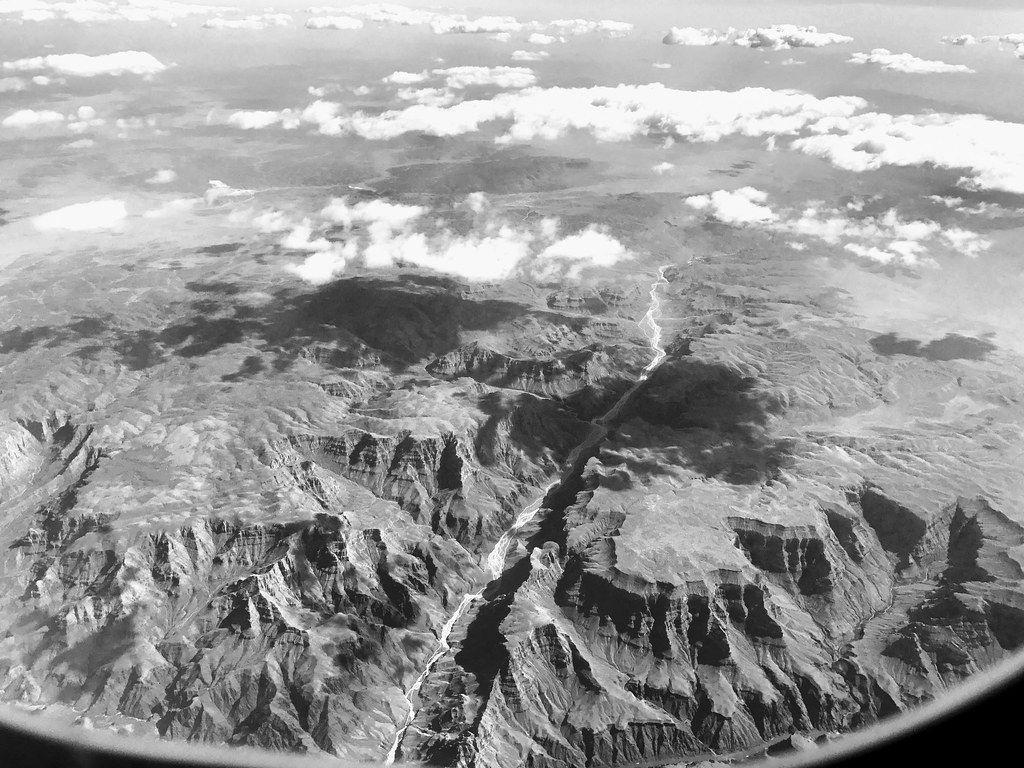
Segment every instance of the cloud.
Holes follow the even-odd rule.
[[[718,220],[730,224],[765,223],[775,221],[777,217],[765,203],[767,199],[767,193],[748,186],[734,191],[719,190],[708,194],[687,197],[683,200],[685,204]]]
[[[174,182],[177,178],[177,173],[171,169],[158,169],[153,175],[146,179],[146,184],[166,184]]]
[[[943,43],[956,46],[965,46],[978,44],[979,40],[975,36],[968,34],[959,34],[957,35],[952,35],[944,36],[940,39]]]
[[[630,33],[634,27],[630,23],[611,20],[592,21],[583,19],[558,19],[549,23],[547,27],[556,31],[560,34],[577,36],[586,34],[599,33],[612,37],[621,37]]]
[[[527,43],[538,45],[550,45],[559,42],[559,38],[549,35],[541,33],[532,33],[528,38]]]
[[[22,21],[34,22],[49,21],[56,19],[79,23],[112,22],[147,22],[158,21],[173,25],[178,19],[198,15],[210,15],[239,9],[235,8],[176,2],[172,0],[69,0],[62,2],[51,2],[47,0],[0,0],[0,16],[17,16]]]
[[[663,44],[690,46],[711,46],[730,41],[736,32],[733,28],[723,33],[709,28],[679,27],[672,27],[662,40]]]
[[[340,226],[344,231],[344,242],[329,242],[307,218],[288,235],[290,248],[314,251],[301,262],[287,265],[288,272],[317,285],[331,280],[355,262],[368,269],[389,269],[400,266],[420,268],[476,282],[501,281],[517,275],[530,275],[538,279],[578,279],[586,267],[607,267],[633,255],[603,228],[593,227],[559,238],[557,221],[544,219],[526,226],[513,224],[499,216],[485,194],[473,193],[454,208],[473,214],[470,231],[457,234],[439,217],[429,218],[430,210],[423,206],[395,203],[380,199],[351,203],[345,198],[332,200],[319,214],[326,225]]]
[[[561,274],[573,280],[580,279],[582,268],[589,267],[609,267],[621,261],[633,258],[633,254],[626,249],[620,242],[601,228],[592,225],[583,231],[560,239],[543,250],[538,256],[538,264],[534,269],[534,274],[543,279],[552,279]]]
[[[360,19],[349,16],[321,16],[308,18],[304,26],[309,29],[320,30],[330,29],[331,30],[356,30],[360,29],[364,26],[364,22]]]
[[[45,56],[2,62],[2,68],[6,71],[28,71],[47,70],[61,75],[81,77],[91,77],[101,75],[110,75],[115,76],[129,74],[149,76],[164,71],[167,67],[149,53],[131,50],[93,56],[82,54],[53,54]]]
[[[497,66],[493,67],[477,66],[460,66],[433,70],[434,75],[444,76],[446,87],[454,89],[463,89],[473,86],[494,86],[507,89],[520,89],[535,85],[536,77],[531,69],[524,67]]]
[[[675,164],[668,162],[662,162],[652,166],[652,171],[659,175],[665,174],[675,168]]]
[[[491,99],[465,101],[449,105],[422,104],[370,114],[359,111],[343,115],[342,105],[319,99],[300,113],[289,109],[276,113],[236,113],[226,120],[230,124],[265,127],[279,123],[295,128],[296,119],[328,135],[353,134],[367,139],[384,140],[415,132],[438,136],[453,136],[480,131],[483,125],[500,121],[509,123],[507,131],[494,139],[498,144],[557,138],[573,130],[587,131],[601,141],[619,141],[645,135],[668,135],[695,141],[716,141],[731,135],[760,136],[796,133],[827,118],[847,118],[867,104],[861,98],[842,96],[821,99],[797,91],[748,88],[737,91],[681,91],[654,84],[583,88],[528,88],[516,93],[501,93]]]
[[[833,246],[839,246],[858,257],[885,264],[900,264],[906,266],[935,265],[930,252],[938,247],[974,258],[991,247],[992,242],[975,232],[958,227],[944,227],[933,220],[904,220],[894,208],[877,215],[864,215],[863,205],[851,204],[844,209],[831,208],[817,202],[808,203],[800,210],[774,210],[768,206],[768,194],[751,186],[732,191],[721,190],[705,195],[688,197],[683,201],[689,206],[719,221],[736,226],[755,226],[792,236],[816,239]],[[799,241],[790,244],[797,250],[804,250],[806,245]]]
[[[851,42],[853,38],[841,34],[820,32],[813,26],[798,26],[790,24],[780,24],[771,26],[738,30],[731,27],[722,31],[708,28],[674,27],[663,37],[663,44],[693,46],[709,46],[723,44],[751,48],[765,48],[775,50],[786,50],[794,48],[815,48],[831,45]]]
[[[121,227],[127,215],[125,202],[109,198],[95,201],[75,204],[39,215],[31,219],[33,226],[40,231],[93,231],[117,229]]]
[[[0,93],[20,92],[27,89],[27,83],[23,78],[15,77],[4,77],[0,79]]]
[[[269,28],[290,26],[293,22],[292,16],[288,14],[276,13],[268,13],[260,15],[252,15],[237,19],[212,18],[207,20],[202,26],[209,29],[222,30],[261,30]]]
[[[941,61],[921,59],[908,53],[893,53],[883,48],[876,48],[869,53],[859,52],[853,53],[848,63],[878,65],[883,69],[905,73],[918,74],[943,73],[975,73],[973,69],[961,64],[949,64]]]
[[[525,26],[512,17],[504,16],[489,16],[472,19],[462,16],[452,16],[438,15],[430,23],[432,30],[437,34],[468,33],[491,33],[514,32],[520,31]]]
[[[219,180],[210,180],[208,188],[204,195],[204,199],[207,205],[214,205],[223,200],[227,199],[245,197],[251,197],[256,190],[233,188]]]
[[[45,125],[52,125],[64,122],[65,117],[62,113],[51,110],[41,110],[23,109],[15,112],[0,121],[0,126],[7,128],[21,129]]]
[[[396,71],[385,77],[381,81],[390,84],[408,85],[420,83],[429,79],[430,75],[427,71],[418,72]]]
[[[143,218],[150,219],[159,219],[187,213],[194,209],[203,200],[200,198],[177,198],[165,202],[156,208],[146,211],[142,214]]]
[[[873,112],[854,116],[826,118],[809,127],[813,135],[795,139],[790,146],[809,155],[823,158],[846,170],[861,172],[888,166],[931,166],[967,172],[957,183],[966,188],[994,190],[1024,194],[1024,125],[996,120],[977,114],[957,115],[941,113],[917,115],[893,115]]]
[[[532,62],[544,60],[550,56],[549,52],[545,51],[535,51],[517,50],[512,52],[511,59],[515,61]]]
[[[651,65],[657,69],[669,69],[673,66],[669,63],[660,62],[656,62]]]

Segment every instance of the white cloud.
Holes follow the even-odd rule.
[[[734,91],[681,91],[653,84],[584,88],[529,88],[517,93],[501,93],[491,99],[465,101],[448,106],[423,104],[372,114],[360,112],[342,114],[342,105],[321,100],[311,103],[299,116],[302,122],[316,126],[321,133],[332,135],[350,133],[369,139],[386,140],[417,131],[436,136],[453,136],[479,131],[484,124],[500,121],[511,122],[507,132],[495,140],[504,143],[557,138],[572,130],[588,131],[601,141],[618,141],[651,134],[668,134],[696,141],[716,141],[728,135],[763,136],[795,133],[828,117],[845,118],[865,106],[863,99],[843,96],[820,99],[802,92],[751,88]],[[262,113],[259,122],[264,126],[295,119],[295,111],[287,110],[277,113]]]
[[[254,190],[250,189],[245,189],[233,188],[219,180],[209,180],[209,185],[204,195],[204,199],[207,205],[213,205],[225,199],[244,197],[250,197],[254,194]]]
[[[461,16],[448,16],[440,15],[431,20],[431,28],[437,34],[468,33],[489,33],[516,32],[522,29],[523,25],[514,18],[506,16],[490,16],[471,19]]]
[[[297,128],[300,123],[300,117],[298,113],[287,109],[280,111],[258,110],[242,110],[232,113],[227,119],[227,123],[242,130],[253,130],[262,129],[281,124],[288,129]]]
[[[321,211],[321,215],[329,221],[350,229],[357,225],[365,225],[383,232],[393,232],[402,230],[427,213],[428,209],[422,206],[392,203],[379,199],[349,204],[347,198],[335,198]]]
[[[126,205],[122,200],[105,199],[71,205],[31,218],[32,226],[41,231],[63,230],[68,231],[93,231],[117,229],[121,227],[127,215]]]
[[[560,34],[565,34],[577,36],[596,32],[612,37],[621,37],[630,33],[633,29],[633,25],[629,23],[611,20],[592,21],[583,19],[558,19],[549,23],[547,27],[556,31]]]
[[[280,244],[284,249],[317,252],[322,252],[331,248],[331,243],[322,237],[313,237],[314,229],[310,219],[305,219],[301,222],[294,225],[288,233],[280,240]]]
[[[956,35],[950,35],[941,37],[941,42],[951,45],[958,46],[976,45],[979,41],[975,36],[968,34],[960,34]]]
[[[949,64],[941,61],[921,59],[908,53],[893,53],[883,48],[877,48],[868,53],[860,52],[854,53],[848,61],[857,64],[872,64],[877,65],[886,70],[915,74],[946,73],[974,73],[973,69],[961,64]]]
[[[322,285],[327,283],[344,272],[351,255],[346,253],[345,248],[334,244],[326,249],[312,254],[300,263],[290,263],[284,268],[304,281],[314,285]]]
[[[541,279],[551,279],[562,273],[570,279],[579,279],[582,269],[586,267],[608,267],[634,256],[619,241],[600,228],[592,226],[581,232],[560,239],[543,250],[538,256],[538,262],[533,271]]]
[[[304,26],[309,29],[320,30],[330,29],[331,30],[354,30],[361,29],[364,25],[363,20],[349,16],[320,16],[308,18]]]
[[[767,193],[748,186],[734,191],[719,190],[709,194],[686,197],[684,201],[687,205],[725,223],[737,224],[764,223],[774,221],[778,218],[768,206],[764,205],[767,199]]]
[[[334,199],[320,212],[324,225],[340,225],[346,230],[345,243],[327,242],[309,219],[294,227],[282,243],[291,248],[314,251],[304,261],[287,265],[288,271],[315,285],[331,280],[354,262],[368,269],[388,269],[401,266],[421,268],[471,281],[500,281],[522,273],[541,279],[578,279],[584,268],[609,266],[633,255],[605,230],[594,226],[559,239],[557,220],[545,219],[525,226],[504,221],[484,193],[472,193],[457,207],[473,213],[470,232],[455,234],[441,218],[429,219],[430,210],[423,206],[395,203],[380,199],[351,203],[346,199]]]
[[[531,86],[536,83],[536,77],[531,69],[524,67],[497,66],[493,67],[477,66],[460,66],[443,69],[434,69],[433,74],[445,77],[446,87],[454,89],[463,89],[473,86],[495,86],[508,89],[519,89]]]
[[[23,78],[15,77],[4,77],[0,79],[0,93],[20,92],[26,90],[27,84]]]
[[[222,30],[261,30],[276,27],[290,26],[293,22],[293,18],[289,14],[273,13],[258,15],[252,15],[237,19],[212,18],[207,20],[202,26],[209,29]]]
[[[82,54],[53,54],[45,56],[2,62],[2,68],[6,71],[25,71],[48,70],[61,75],[84,77],[103,75],[121,75],[126,74],[151,75],[164,71],[167,67],[150,54],[143,52],[131,50],[93,56]]]
[[[657,69],[669,69],[673,66],[669,63],[660,62],[656,62],[651,65]]]
[[[657,174],[661,175],[668,172],[675,168],[675,165],[667,161],[656,164],[652,167],[652,171]]]
[[[999,121],[980,115],[925,114],[921,115],[893,115],[882,113],[867,113],[848,117],[830,117],[810,126],[813,135],[795,139],[790,146],[808,154],[823,158],[844,169],[861,172],[888,166],[930,166],[967,171],[958,183],[967,188],[997,190],[1024,195],[1024,124]]]
[[[932,220],[905,220],[892,208],[876,216],[863,215],[863,205],[850,204],[845,211],[815,202],[809,203],[801,210],[773,210],[768,204],[768,195],[764,192],[748,186],[734,191],[721,190],[705,195],[689,197],[684,200],[687,205],[720,221],[737,226],[755,226],[792,236],[812,238],[843,249],[860,257],[885,264],[896,263],[906,266],[935,265],[930,251],[940,248],[973,258],[991,247],[991,242],[975,232],[958,227],[945,227]],[[798,241],[789,244],[796,250],[804,250],[805,244]]]
[[[733,28],[723,32],[708,28],[680,27],[672,27],[662,40],[663,44],[690,46],[712,46],[729,41],[736,32]]]
[[[146,183],[151,184],[166,184],[174,182],[177,178],[177,173],[171,169],[158,169],[152,176],[146,179]]]
[[[239,9],[228,7],[176,2],[172,0],[69,0],[58,2],[47,0],[0,0],[0,16],[16,16],[22,21],[37,22],[57,19],[80,23],[111,22],[145,22],[158,21],[172,25],[179,19],[197,15],[210,15]]]
[[[550,56],[549,52],[545,51],[538,51],[516,50],[511,55],[511,59],[515,61],[532,62],[544,60]]]
[[[559,38],[549,35],[541,33],[532,33],[527,40],[530,44],[541,45],[550,45],[559,42]]]
[[[170,217],[187,213],[193,210],[203,200],[200,198],[177,198],[165,202],[156,208],[146,211],[142,214],[143,218],[150,219],[157,219]]]
[[[404,85],[416,84],[427,80],[430,76],[427,71],[418,72],[396,71],[381,79],[384,83]]]
[[[851,42],[853,38],[840,34],[819,32],[816,27],[781,24],[772,26],[739,30],[731,27],[722,31],[708,28],[672,27],[662,40],[666,44],[692,46],[708,46],[724,44],[750,48],[766,48],[774,50],[784,50],[807,47],[815,48],[835,44]]]
[[[23,109],[15,112],[0,121],[0,127],[20,129],[44,125],[52,125],[64,122],[65,117],[62,113],[51,110],[41,110]]]

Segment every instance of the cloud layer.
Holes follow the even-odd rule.
[[[966,65],[958,64],[949,64],[941,61],[921,59],[908,53],[895,53],[883,48],[877,48],[868,53],[861,52],[853,53],[848,63],[877,65],[886,70],[915,74],[946,73],[974,73],[975,71]]]
[[[699,46],[711,46],[723,44],[741,47],[780,50],[809,47],[816,48],[834,44],[847,43],[853,41],[852,37],[834,33],[820,32],[814,26],[800,26],[788,24],[739,30],[731,27],[725,30],[717,30],[709,28],[674,27],[663,37],[663,43],[670,45]]]
[[[78,53],[68,54],[59,54],[5,61],[0,65],[4,71],[15,72],[48,71],[58,75],[80,77],[92,77],[101,75],[116,76],[127,74],[149,76],[164,71],[167,67],[149,53],[131,50],[93,56]]]

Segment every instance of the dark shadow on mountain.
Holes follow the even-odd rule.
[[[948,361],[961,359],[976,360],[983,360],[988,353],[996,349],[996,345],[987,340],[953,333],[924,344],[916,340],[902,338],[893,332],[873,337],[869,342],[876,354],[887,356],[899,354],[924,358],[930,361]]]
[[[654,426],[671,428],[644,433],[640,441],[639,456],[648,451],[650,460],[620,457],[628,470],[640,474],[658,474],[661,466],[684,465],[705,476],[739,484],[759,483],[775,477],[791,461],[793,441],[773,437],[770,432],[770,417],[783,413],[783,406],[778,397],[757,388],[757,379],[743,376],[727,366],[683,358],[664,363],[637,393],[622,414],[619,424],[637,417]],[[612,450],[619,437],[613,436]]]
[[[265,350],[265,363],[280,371],[288,368],[300,357],[331,365],[334,359],[348,366],[372,363],[388,365],[396,371],[459,346],[465,331],[488,330],[530,313],[560,322],[571,320],[550,311],[535,311],[517,302],[467,297],[462,284],[441,278],[419,276],[397,281],[357,277],[338,281],[313,290],[281,289],[266,304],[239,300],[239,288],[227,282],[188,283],[195,298],[169,306],[167,313],[174,320],[160,329],[125,329],[115,327],[110,317],[76,318],[73,323],[25,328],[19,326],[0,333],[0,353],[23,352],[43,344],[52,347],[65,343],[82,343],[73,354],[89,360],[112,350],[122,363],[134,369],[148,368],[172,355],[192,359],[213,353],[229,345],[247,342]],[[256,369],[250,362],[242,374]]]

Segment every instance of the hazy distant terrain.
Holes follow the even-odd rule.
[[[1024,643],[1024,278],[1024,103],[1024,12],[1004,7],[773,3],[558,3],[226,7],[165,0],[0,0],[0,617],[0,697],[7,704],[134,739],[210,742],[379,762],[506,768],[689,764],[760,756],[770,746],[808,748],[941,696]]]

